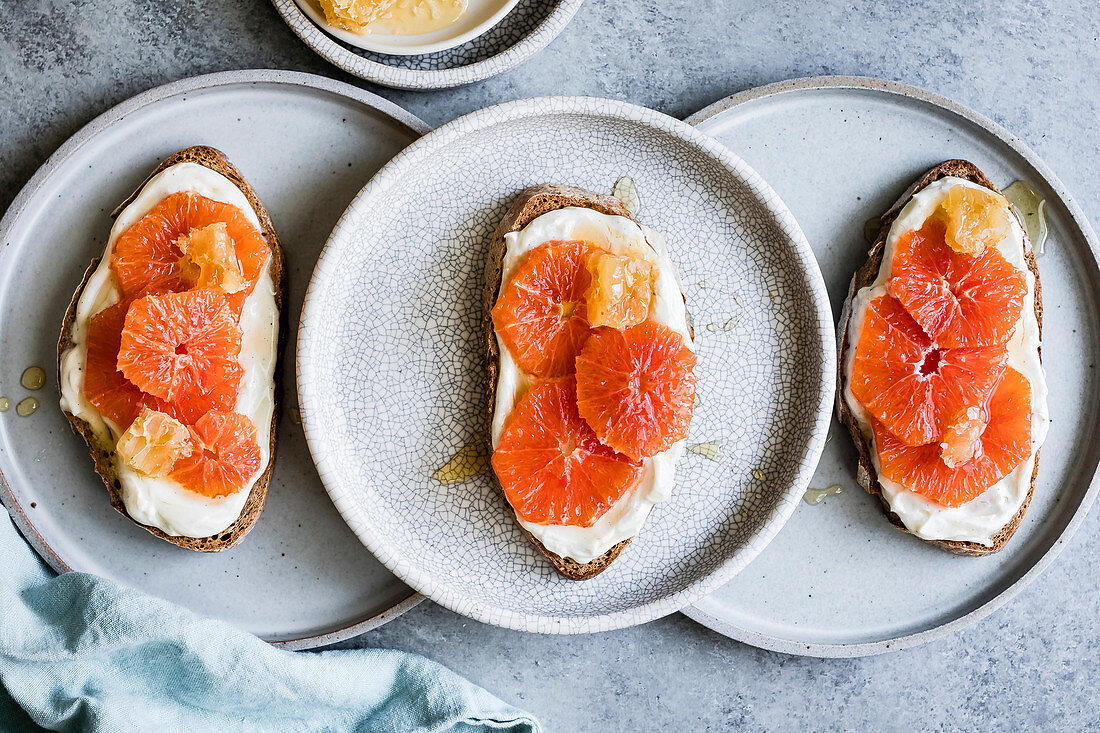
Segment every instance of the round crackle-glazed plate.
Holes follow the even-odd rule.
[[[1100,306],[1100,270],[1097,266],[1098,242],[1083,213],[1053,172],[1015,136],[981,115],[940,96],[907,85],[859,77],[820,77],[782,82],[742,92],[694,114],[688,121],[741,155],[768,178],[799,219],[818,258],[838,316],[854,271],[867,259],[864,223],[882,213],[923,171],[948,158],[967,158],[1002,188],[1019,179],[1029,183],[1045,199],[1050,236],[1038,260],[1043,294],[1043,353],[1053,422],[1041,452],[1037,484],[1028,512],[1003,551],[979,558],[952,555],[899,532],[885,520],[879,500],[865,493],[855,481],[856,452],[845,430],[838,423],[810,485],[818,489],[840,484],[845,492],[816,505],[802,502],[785,529],[742,575],[683,612],[713,629],[756,646],[784,652],[826,657],[850,657],[888,652],[937,640],[984,618],[1011,599],[1048,567],[1079,525],[1097,493],[1096,475],[1100,452],[1094,433],[1100,411],[1100,387],[1092,367],[1100,356],[1095,314]]]
[[[594,632],[645,622],[679,609],[730,579],[775,536],[800,499],[823,447],[835,384],[834,327],[821,275],[801,231],[773,190],[734,154],[680,121],[637,106],[604,99],[558,97],[523,100],[481,110],[443,126],[403,152],[377,174],[342,216],[320,258],[307,294],[298,341],[298,378],[304,427],[323,482],[348,523],[369,549],[405,582],[446,607],[488,623],[537,632]],[[680,462],[673,499],[657,506],[645,527],[608,570],[586,582],[567,581],[527,542],[486,472],[463,484],[442,485],[431,476],[466,445],[486,437],[489,408],[481,327],[484,266],[491,235],[512,197],[528,185],[555,182],[606,192],[624,175],[633,177],[641,197],[640,220],[664,234],[680,272],[697,336],[698,402],[687,442],[721,445],[714,459],[691,452]]]
[[[333,34],[323,22],[315,0],[272,0],[276,9],[296,35],[319,55],[343,70],[371,82],[394,88],[417,90],[452,88],[476,83],[510,70],[527,60],[548,45],[568,24],[581,5],[582,0],[518,0],[502,18],[494,18],[483,30],[459,45],[427,53],[417,53],[414,48],[397,46],[391,41],[389,53],[359,47]],[[494,3],[482,0],[472,4],[490,6]]]

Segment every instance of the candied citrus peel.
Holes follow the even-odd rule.
[[[938,216],[943,219],[946,227],[945,241],[952,249],[961,254],[976,255],[984,251],[986,247],[995,246],[1009,235],[1010,227],[1008,201],[1000,194],[987,189],[961,185],[956,185],[949,189],[946,196],[937,209]]]
[[[180,272],[186,278],[194,282],[196,287],[216,287],[228,294],[240,292],[248,286],[236,254],[233,241],[224,222],[218,222],[200,228],[192,229],[190,233],[179,238],[176,243],[183,255],[180,261]]]
[[[591,326],[607,326],[621,330],[643,323],[648,315],[654,292],[653,285],[657,272],[650,262],[639,257],[612,254],[601,250],[594,250],[587,259],[586,266],[590,276],[590,283],[585,295],[588,319]]]
[[[124,464],[145,475],[152,477],[163,477],[169,474],[179,458],[190,455],[193,449],[189,429],[179,421],[164,413],[144,407],[135,420],[120,437],[116,446],[116,452]]]
[[[988,424],[981,419],[980,410],[976,407],[970,407],[957,415],[955,419],[948,423],[941,439],[941,459],[948,468],[954,468],[969,461],[974,458],[980,448],[980,439]]]

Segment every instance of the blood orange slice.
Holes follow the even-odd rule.
[[[194,230],[220,223],[225,225],[227,235],[232,240],[234,252],[250,291],[267,260],[268,249],[260,233],[237,207],[210,199],[193,192],[177,192],[167,196],[121,235],[113,245],[110,264],[126,297],[135,297],[145,292],[181,291],[194,286],[194,274],[188,276],[181,265],[183,254],[177,243],[180,238],[187,236]],[[244,302],[242,297],[235,300],[236,306]]]
[[[176,416],[174,408],[149,395],[145,395],[118,370],[117,362],[128,303],[121,302],[104,309],[91,318],[87,336],[87,354],[84,376],[84,395],[100,412],[122,430],[130,426],[144,406]]]
[[[246,416],[232,412],[212,411],[200,417],[192,430],[192,452],[178,459],[169,477],[189,490],[213,498],[229,495],[242,489],[259,468],[261,458],[260,449],[256,436],[256,428]]]
[[[590,331],[583,296],[590,280],[584,263],[591,246],[584,242],[550,242],[533,249],[511,276],[492,311],[493,322],[504,343],[522,370],[538,377],[553,378],[573,373],[575,359]]]
[[[235,406],[240,378],[243,372],[237,360],[241,343],[241,333],[225,294],[209,289],[198,289],[179,293],[149,295],[135,301],[127,312],[118,355],[118,368],[122,375],[144,392],[167,401],[179,409],[189,423],[193,423],[211,409],[227,410]]]
[[[959,253],[945,243],[943,222],[933,217],[919,230],[911,230],[899,238],[894,252],[889,289],[933,341],[945,348],[978,347],[1005,343],[1011,336],[1020,315],[1027,289],[1025,275],[1006,260],[995,247],[987,247],[978,255]]]
[[[642,474],[642,465],[601,444],[591,429],[577,413],[575,387],[571,379],[538,383],[518,403],[491,459],[494,470],[510,503],[523,521],[539,524],[590,526],[627,492],[636,486]]]
[[[919,446],[908,446],[896,438],[879,421],[873,421],[875,440],[882,472],[885,477],[943,506],[956,507],[973,499],[1017,467],[1031,454],[1031,390],[1026,378],[1014,369],[1008,367],[982,412],[987,425],[978,438],[978,446],[972,458],[951,468],[944,460],[944,446],[938,443]]]
[[[593,429],[601,442],[636,460],[659,453],[685,437],[692,414],[695,389],[695,355],[685,344],[683,338],[665,325],[650,321],[623,331],[607,328],[594,329],[577,359],[578,412]]]
[[[973,406],[983,405],[1003,373],[1006,351],[1004,345],[981,348],[941,348],[933,344],[896,298],[886,295],[874,299],[867,306],[853,362],[851,390],[862,405],[906,445],[918,446],[940,440],[947,422]]]

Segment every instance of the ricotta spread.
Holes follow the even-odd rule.
[[[207,537],[222,532],[236,521],[256,480],[264,473],[270,460],[270,437],[274,403],[274,375],[278,337],[278,316],[270,257],[251,295],[245,300],[240,321],[242,340],[239,361],[243,371],[236,411],[248,417],[256,427],[260,453],[260,467],[239,492],[220,498],[208,498],[188,490],[169,478],[155,478],[139,474],[114,457],[122,500],[129,515],[141,523],[153,526],[172,536]],[[225,176],[197,163],[182,163],[169,167],[149,180],[130,204],[117,217],[99,265],[91,275],[77,305],[72,332],[73,345],[61,356],[60,379],[62,409],[87,422],[99,438],[115,442],[127,426],[117,426],[85,398],[84,389],[88,326],[93,316],[119,300],[119,288],[109,265],[112,248],[117,238],[165,197],[175,192],[188,191],[238,207],[258,230],[259,219],[242,191]]]

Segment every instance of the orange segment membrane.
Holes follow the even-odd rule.
[[[516,269],[502,291],[492,312],[494,327],[521,370],[537,377],[554,378],[573,374],[575,358],[590,333],[584,294],[590,282],[584,262],[592,246],[585,242],[549,242],[533,249]]]
[[[949,189],[935,216],[944,220],[946,225],[945,242],[955,252],[967,255],[977,255],[989,248],[994,248],[1010,234],[1010,214],[1008,201],[1002,196],[988,189],[957,185]]]
[[[623,331],[607,328],[595,329],[576,360],[578,411],[602,443],[636,460],[655,455],[685,437],[692,414],[695,390],[694,368],[697,359],[679,334],[662,324],[650,321]]]
[[[241,332],[225,294],[211,289],[199,289],[184,292],[149,295],[135,301],[127,312],[118,354],[118,368],[124,377],[144,392],[172,404],[190,424],[210,410],[226,410],[235,407],[242,370],[237,360],[241,344]]]
[[[1002,344],[1010,339],[1020,316],[1027,291],[1026,277],[994,247],[988,247],[979,255],[960,254],[945,243],[943,222],[932,217],[918,230],[913,230],[902,235],[897,242],[892,262],[889,289],[933,341],[946,348],[970,348]]]
[[[260,467],[261,454],[255,426],[246,416],[232,412],[211,411],[201,417],[190,432],[194,448],[193,452],[179,459],[168,477],[191,491],[212,498],[227,496],[241,490]]]
[[[591,282],[585,293],[588,319],[591,327],[604,326],[619,329],[623,329],[643,323],[648,316],[654,292],[653,283],[656,277],[656,270],[651,263],[638,257],[615,255],[595,248],[589,254],[586,265]]]
[[[191,437],[187,427],[167,414],[144,407],[132,423],[120,437],[115,448],[117,454],[124,464],[145,475],[153,477],[166,477],[179,459],[192,453]]]
[[[1005,345],[980,348],[941,348],[933,343],[895,297],[885,295],[874,299],[867,305],[852,366],[851,391],[865,409],[906,445],[919,446],[939,441],[948,422],[971,407],[983,405],[1001,377],[1007,356]]]
[[[1021,464],[1031,454],[1031,386],[1023,375],[1011,368],[1006,368],[1000,381],[987,404],[983,406],[981,419],[988,423],[980,435],[971,457],[952,466],[945,462],[942,446],[938,443],[916,446],[907,445],[894,436],[880,421],[871,420],[882,474],[888,479],[945,507],[956,507],[974,499]]]
[[[589,527],[627,492],[635,488],[643,474],[641,464],[603,445],[577,412],[575,387],[571,379],[536,384],[518,403],[491,459],[492,465],[508,500],[522,520],[537,524]]]
[[[217,222],[200,228],[193,229],[190,233],[179,238],[175,245],[183,252],[179,264],[179,269],[185,280],[192,282],[196,288],[216,288],[228,294],[238,293],[246,288],[247,284],[236,256],[232,239],[230,238],[226,222]]]

